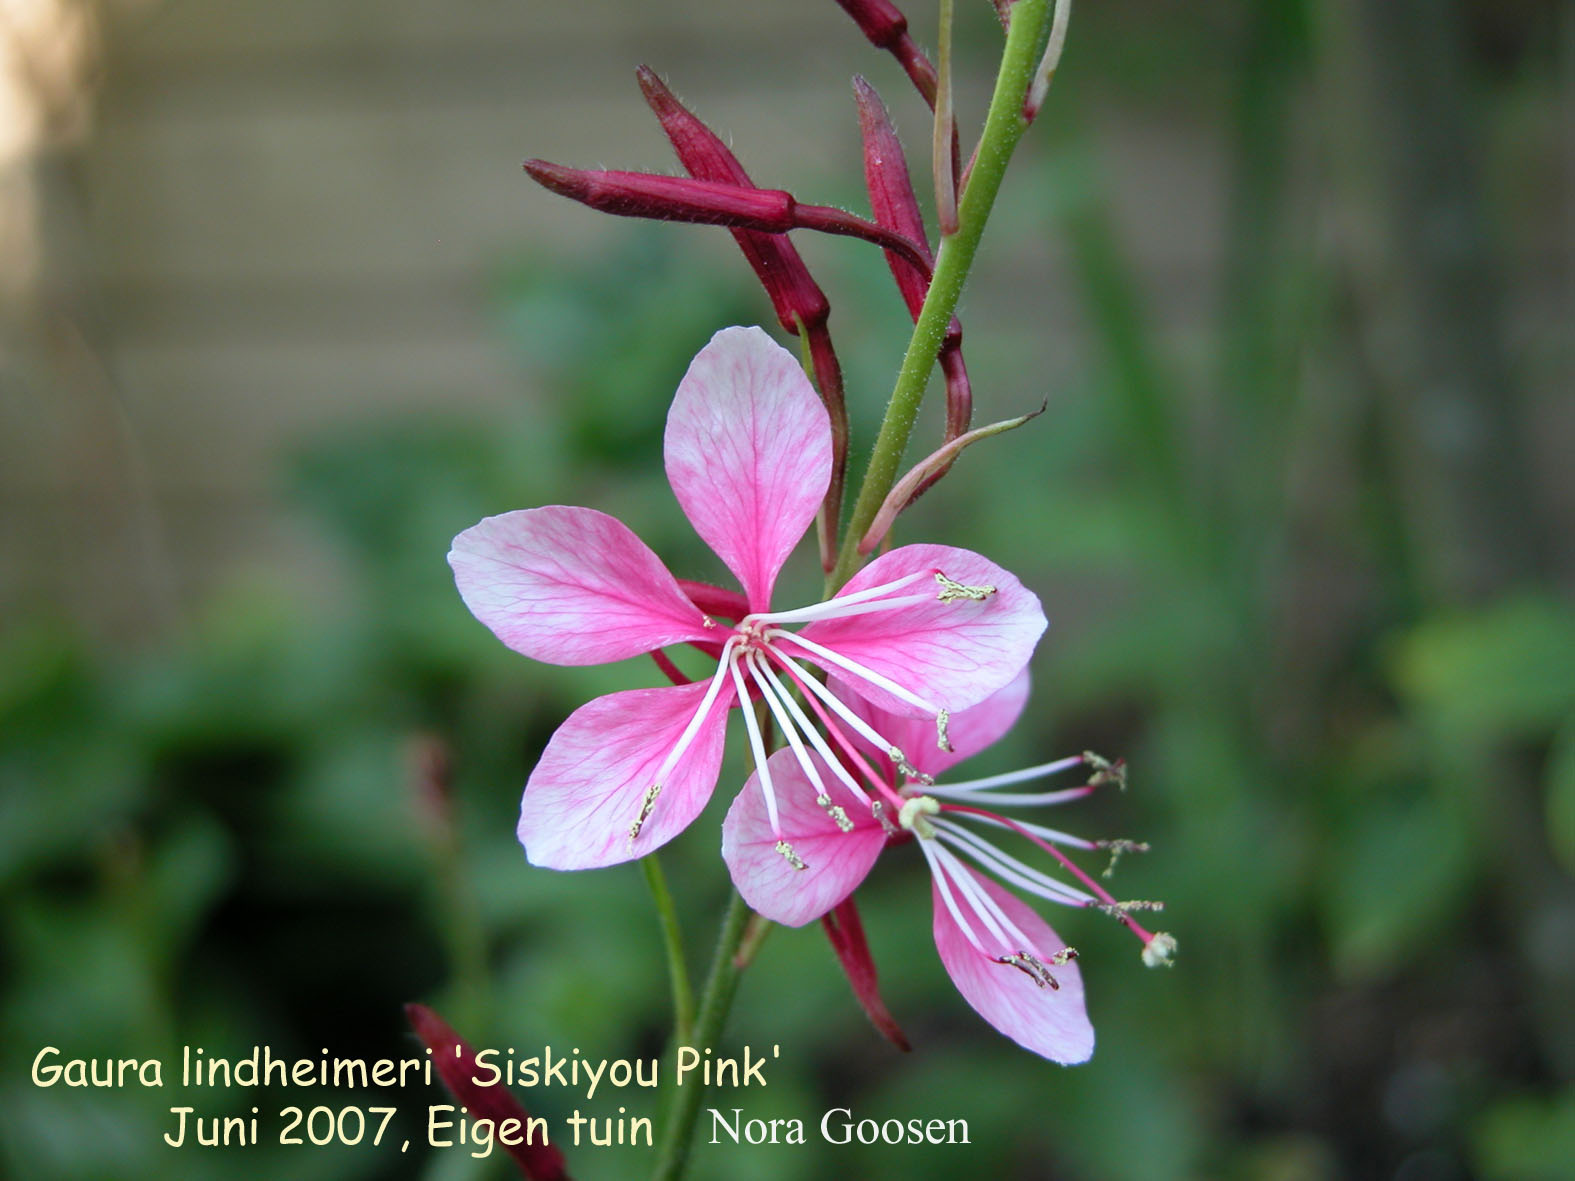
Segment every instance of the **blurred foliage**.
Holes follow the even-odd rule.
[[[1022,1176],[1112,1179],[1567,1178],[1575,1147],[1575,609],[1546,564],[1503,565],[1493,583],[1456,587],[1434,576],[1429,547],[1458,543],[1450,519],[1413,517],[1411,475],[1382,423],[1391,372],[1361,354],[1373,289],[1320,248],[1287,180],[1302,94],[1325,95],[1349,4],[1311,20],[1301,4],[1264,3],[1227,22],[1237,90],[1217,97],[1233,114],[1235,183],[1217,319],[1180,344],[1157,333],[1117,222],[1077,78],[1122,67],[1151,78],[1175,62],[1095,21],[1086,58],[1069,58],[1054,150],[1012,179],[1033,231],[1061,238],[1088,346],[1047,417],[972,454],[904,520],[904,532],[986,550],[1042,592],[1056,624],[1038,660],[1033,711],[978,773],[1092,747],[1131,760],[1133,790],[1081,805],[1065,826],[1090,836],[1141,834],[1156,851],[1122,866],[1123,891],[1167,900],[1183,954],[1173,973],[1143,972],[1129,938],[1085,914],[1051,916],[1081,951],[1101,1047],[1089,1067],[1060,1071],[997,1038],[956,997],[933,954],[923,868],[893,857],[859,895],[889,1003],[919,1049],[902,1058],[866,1028],[818,931],[775,932],[745,980],[727,1041],[784,1047],[765,1092],[738,1097],[750,1116],[966,1116],[974,1148],[733,1149],[700,1143],[698,1178]],[[600,265],[567,272],[524,258],[498,271],[492,301],[531,394],[498,421],[388,421],[315,442],[292,469],[288,494],[344,554],[349,590],[338,610],[312,616],[274,588],[244,587],[210,601],[187,633],[148,653],[105,652],[43,616],[8,628],[0,649],[0,1165],[19,1178],[507,1176],[460,1153],[278,1148],[171,1155],[154,1132],[191,1093],[33,1088],[27,1066],[43,1044],[77,1055],[174,1058],[179,1046],[374,1057],[414,1053],[399,1004],[426,1000],[478,1045],[580,1047],[592,1058],[659,1053],[669,1021],[659,938],[637,869],[563,876],[526,867],[513,836],[519,787],[557,721],[592,694],[659,680],[652,665],[548,669],[510,655],[464,612],[442,559],[452,534],[486,514],[547,502],[592,504],[629,522],[682,576],[718,578],[717,564],[677,514],[657,459],[668,398],[693,351],[717,325],[767,316],[741,276],[702,276],[662,226],[618,234]],[[858,424],[871,423],[904,328],[877,258],[827,268]],[[715,840],[727,791],[665,857],[698,971],[726,888]],[[983,420],[1017,412],[1027,394],[1008,372],[1036,343],[969,321]],[[639,1153],[569,1151],[580,1176],[639,1176]],[[253,1095],[265,1114],[287,1102],[378,1103],[387,1096]],[[572,1091],[524,1097],[556,1126],[577,1102]],[[401,1136],[420,1137],[416,1114],[439,1094],[401,1093]],[[787,584],[811,595],[817,579],[805,552]],[[227,1115],[243,1101],[216,1091],[204,1111]]]

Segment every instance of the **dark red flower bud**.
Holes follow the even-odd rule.
[[[875,90],[861,76],[854,79],[863,145],[865,178],[875,222],[919,244],[928,242],[922,214],[914,192],[904,152],[886,109]],[[971,419],[971,385],[961,350],[962,327],[955,315],[949,325],[938,356],[947,388],[947,414],[944,440],[948,442],[967,432]],[[912,318],[918,320],[930,279],[901,256],[889,250],[885,256]],[[936,471],[911,495],[916,498],[947,471],[948,465]]]
[[[900,1050],[907,1052],[912,1048],[905,1035],[890,1014],[879,993],[876,969],[864,934],[860,917],[851,895],[822,918],[823,926],[858,1001],[877,1030]]]
[[[694,223],[739,226],[780,234],[795,225],[793,196],[782,190],[762,190],[750,186],[634,172],[574,169],[539,160],[529,160],[523,165],[530,176],[545,187],[599,211],[619,215]]]
[[[914,264],[928,271],[928,258],[918,245],[869,221],[834,207],[797,203],[788,192],[711,181],[623,171],[574,169],[540,160],[528,160],[524,166],[528,174],[544,186],[599,211],[613,214],[699,224],[715,224],[781,234],[797,227],[857,238],[897,251]]]
[[[815,328],[824,323],[829,315],[829,301],[811,277],[798,252],[787,238],[736,228],[732,233],[771,301],[779,322],[788,333],[799,334],[799,323]],[[746,171],[728,147],[705,123],[687,109],[650,68],[642,66],[636,73],[646,101],[657,116],[684,169],[697,179],[726,182],[754,187]]]
[[[914,192],[904,151],[884,105],[875,91],[864,78],[856,76],[853,82],[858,109],[863,148],[864,173],[874,221],[919,243],[928,243],[921,211]],[[896,253],[887,252],[887,260],[898,287],[913,317],[917,318],[928,288],[928,277]]]
[[[878,48],[886,50],[896,58],[932,109],[937,95],[937,74],[933,65],[908,34],[906,17],[888,0],[838,0],[839,5],[850,15],[870,42]]]
[[[405,1006],[406,1017],[417,1036],[432,1052],[432,1063],[449,1092],[468,1109],[472,1118],[491,1119],[496,1127],[506,1120],[517,1120],[522,1133],[530,1124],[530,1117],[508,1089],[500,1084],[484,1087],[475,1082],[476,1061],[474,1051],[442,1018],[426,1006],[412,1003]],[[564,1158],[559,1149],[545,1140],[522,1135],[518,1138],[534,1142],[515,1144],[499,1141],[529,1181],[569,1181]]]

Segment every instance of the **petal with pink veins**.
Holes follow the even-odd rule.
[[[631,860],[653,851],[681,832],[707,804],[719,774],[732,689],[725,682],[679,759],[665,774],[636,840],[630,840],[630,828],[644,811],[647,793],[703,703],[709,687],[705,681],[685,685],[618,692],[596,698],[571,714],[553,735],[529,779],[523,797],[518,833],[531,864],[559,870],[596,868]]]
[[[782,838],[773,833],[758,772],[751,775],[724,819],[722,853],[737,888],[752,908],[770,920],[797,927],[822,916],[847,897],[869,872],[885,843],[885,834],[868,809],[835,776],[815,752],[808,754],[822,776],[833,804],[841,806],[855,827],[845,833],[816,801],[817,792],[791,750],[784,747],[766,762],[774,785]],[[786,839],[806,868],[796,870],[776,847],[778,839]]]
[[[1018,720],[1026,704],[1030,689],[1030,677],[1026,667],[1005,687],[978,704],[951,716],[948,727],[952,751],[938,749],[934,719],[896,715],[868,704],[847,681],[835,678],[829,682],[832,689],[878,732],[900,748],[916,770],[937,778],[961,761],[978,753],[1002,738]],[[871,754],[884,757],[886,752],[874,752],[864,738],[853,731],[852,740]]]
[[[671,644],[705,639],[715,633],[657,556],[629,528],[611,516],[583,507],[550,506],[490,516],[455,537],[449,558],[461,596],[473,614],[512,649],[536,660],[563,665],[589,665],[630,658]]]
[[[929,544],[902,547],[885,554],[861,570],[840,592],[839,596],[897,581],[913,573],[938,571],[957,584],[972,588],[994,588],[983,600],[939,599],[940,585],[931,576],[893,593],[894,597],[930,593],[928,601],[884,612],[818,620],[803,627],[801,635],[871,670],[954,715],[1004,688],[1026,664],[1047,623],[1038,599],[1013,575],[973,551]],[[890,712],[911,716],[924,712],[881,688],[839,669],[833,669],[871,703]],[[791,637],[784,637],[785,650],[791,650]]]
[[[1060,987],[1039,986],[1024,970],[995,961],[974,948],[942,900],[938,886],[934,888],[934,935],[943,965],[961,994],[986,1021],[1020,1045],[1055,1062],[1069,1066],[1089,1060],[1093,1052],[1094,1032],[1086,1013],[1083,986],[1075,961],[1048,968]],[[1024,949],[1000,945],[977,917],[970,924],[985,946],[1006,955],[1026,949],[1048,965],[1065,944],[1035,911],[999,885],[979,875],[973,876],[1034,946]]]
[[[667,475],[683,510],[699,534],[739,579],[753,611],[767,610],[776,574],[813,520],[830,481],[832,458],[829,418],[797,360],[759,328],[734,327],[719,331],[694,359],[679,386],[668,417],[664,444]]]

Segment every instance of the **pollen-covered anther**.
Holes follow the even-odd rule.
[[[933,785],[935,781],[932,776],[920,771],[907,760],[905,755],[899,747],[893,745],[888,747],[887,754],[897,769],[907,780],[927,786]]]
[[[899,825],[904,829],[913,832],[922,839],[934,839],[936,830],[927,817],[940,814],[941,808],[939,802],[933,797],[920,795],[909,798],[903,804],[899,813]]]
[[[806,863],[796,854],[791,845],[784,839],[780,839],[775,846],[775,851],[785,858],[795,871],[802,871],[807,868]]]
[[[855,826],[843,807],[839,805],[832,805],[826,812],[842,832],[851,832]]]
[[[887,836],[895,836],[900,834],[901,830],[889,817],[886,804],[880,800],[875,800],[870,803],[870,812],[879,823]]]
[[[1089,786],[1098,787],[1113,783],[1123,792],[1127,789],[1127,767],[1124,759],[1109,760],[1091,751],[1085,751],[1082,755],[1083,761],[1095,771],[1088,781]]]
[[[1088,904],[1104,913],[1118,919],[1125,919],[1135,912],[1141,911],[1158,912],[1164,909],[1164,902],[1149,900],[1129,900],[1109,903],[1097,902]]]
[[[708,630],[714,629],[717,625],[714,619],[707,615],[702,615],[702,626]]]
[[[1172,967],[1178,950],[1177,940],[1167,932],[1158,932],[1153,935],[1143,948],[1141,958],[1144,965],[1151,968],[1162,967]]]
[[[937,743],[938,749],[949,753],[953,751],[948,732],[950,714],[947,709],[941,708],[936,715],[937,735]]]
[[[639,835],[652,812],[656,801],[663,787],[662,783],[653,783],[645,792],[639,814],[629,828],[629,839],[632,843]]]
[[[950,578],[942,572],[936,571],[934,577],[940,588],[936,598],[942,602],[969,601],[983,601],[998,592],[995,586],[972,586],[964,584]]]
[[[1030,977],[1039,988],[1047,987],[1057,991],[1061,987],[1044,962],[1034,955],[1025,951],[1020,951],[998,957],[996,963],[1016,967]]]
[[[1096,847],[1106,850],[1110,853],[1109,862],[1101,876],[1108,879],[1112,877],[1119,861],[1122,856],[1129,853],[1146,853],[1150,851],[1150,845],[1145,842],[1125,839],[1095,841]]]

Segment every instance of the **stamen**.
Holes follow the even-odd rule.
[[[773,687],[781,704],[792,716],[798,728],[810,741],[839,780],[862,802],[869,804],[869,797],[852,775],[834,754],[824,738],[811,722],[769,665],[762,661],[758,670]],[[782,659],[767,648],[762,654],[766,658]],[[816,709],[828,731],[833,729],[820,710]]]
[[[996,963],[1013,966],[1024,972],[1041,988],[1048,986],[1053,990],[1058,990],[1060,986],[1045,964],[1035,956],[1025,951],[1019,951],[1006,955],[997,957]]]
[[[932,715],[938,712],[939,707],[919,697],[897,683],[845,656],[797,634],[772,628],[766,633],[768,639],[776,639],[790,641],[818,657],[822,663],[830,663],[889,693],[893,696]]]
[[[778,839],[782,838],[774,789],[759,724],[750,705],[742,674],[736,662],[732,663],[732,673],[739,696],[751,750],[767,807],[769,821],[772,832]]]
[[[795,852],[790,844],[784,839],[779,839],[775,846],[775,851],[784,857],[795,871],[803,871],[808,867]]]
[[[1124,901],[1098,902],[1092,904],[1093,908],[1125,922],[1133,912],[1142,911],[1158,912],[1164,910],[1164,902],[1149,900],[1128,900]],[[1151,936],[1148,942],[1153,942]]]
[[[1145,842],[1125,839],[1095,841],[1096,847],[1110,851],[1110,861],[1101,876],[1106,879],[1112,878],[1117,865],[1122,855],[1130,853],[1146,853],[1150,851],[1150,845]]]
[[[885,801],[875,800],[870,803],[870,810],[882,827],[887,836],[899,835],[901,830],[890,819],[888,815]]]
[[[951,866],[955,881],[973,908],[1002,946],[1029,946],[1033,943],[987,892],[983,885],[952,852],[937,843],[937,858]]]
[[[830,803],[829,796],[817,800],[841,831],[845,833],[852,831],[855,826],[842,806]]]
[[[737,640],[736,635],[725,642],[718,657],[718,666],[697,709],[672,749],[664,759],[654,776],[652,785],[647,788],[639,814],[629,829],[629,840],[631,844],[638,838],[666,781],[692,742],[714,706],[731,663],[731,656]],[[747,697],[742,702],[747,705]]]
[[[748,617],[747,622],[771,625],[831,620],[885,612],[932,602],[932,596],[924,594],[867,600],[852,602],[853,596],[843,599],[834,599],[812,606],[779,612],[765,613]]]
[[[1108,783],[1115,783],[1120,791],[1125,791],[1127,787],[1127,767],[1124,759],[1108,760],[1090,751],[1085,751],[1082,760],[1095,769],[1095,773],[1090,777],[1089,786],[1098,787]]]
[[[952,811],[969,815],[972,819],[996,827],[1005,828],[1028,836],[1068,847],[1091,851],[1098,847],[1096,842],[1044,826],[1025,821],[1018,821],[1007,817],[961,805],[948,805]]]
[[[1097,901],[1095,896],[1053,878],[990,844],[977,834],[947,820],[939,819],[932,822],[941,838],[959,848],[982,867],[1003,880],[1049,901],[1064,905],[1085,907]]]
[[[1036,793],[994,793],[978,796],[970,789],[957,790],[952,784],[935,784],[928,789],[930,793],[945,798],[976,799],[994,806],[1053,806],[1071,802],[1091,795],[1096,789],[1086,785],[1052,792]]]
[[[1111,907],[1119,907],[1114,898],[1074,862],[1051,843],[1032,832],[1037,826],[1024,825],[1005,817],[963,805],[954,804],[945,806],[947,811],[971,815],[990,823],[1008,828],[1021,834],[1054,858],[1102,903]],[[1118,916],[1131,931],[1146,943],[1152,939],[1152,934],[1123,911]]]
[[[971,927],[952,893],[945,866],[939,861],[940,846],[934,842],[920,842],[919,847],[925,856],[942,900],[952,918],[974,949],[982,955],[990,956]]]
[[[995,586],[971,586],[959,583],[938,570],[934,576],[941,589],[935,598],[942,602],[950,602],[962,600],[973,601],[983,601],[998,592]]]
[[[918,571],[897,580],[859,591],[840,595],[811,606],[782,612],[749,614],[744,622],[770,623],[795,622],[811,619],[839,617],[833,614],[821,613],[823,608],[844,607],[868,602],[903,588],[925,577],[930,571]],[[930,601],[928,594],[902,600],[902,605]]]
[[[950,753],[954,751],[949,739],[948,728],[950,715],[947,709],[943,708],[938,711],[936,718],[937,732],[937,743],[938,749]]]
[[[983,790],[1050,776],[1083,764],[1086,756],[1075,756],[1003,774],[946,784],[936,790],[959,794]],[[998,802],[1009,797],[990,797]],[[1074,792],[1082,789],[1067,789]]]
[[[907,763],[900,749],[891,744],[830,690],[817,679],[802,672],[792,659],[769,648],[766,652],[777,659],[799,687],[805,691],[806,700],[817,698],[840,717],[848,725],[878,749],[885,749],[898,768],[913,777],[921,775]],[[835,727],[828,724],[826,728],[852,757],[856,758],[872,784],[885,787],[883,779],[875,774]]]
[[[817,800],[823,799],[830,804],[823,779],[804,746],[788,712],[781,705],[775,691],[761,671],[759,653],[752,651],[745,656],[751,675],[761,692],[762,697],[782,730],[805,777],[816,788]]]
[[[887,754],[900,773],[909,781],[928,787],[934,784],[934,777],[920,771],[908,762],[900,748],[891,744],[887,749]]]
[[[628,832],[630,843],[637,839],[645,823],[648,819],[654,807],[655,802],[663,787],[662,783],[653,783],[645,792],[639,814],[636,819],[631,825]]]

